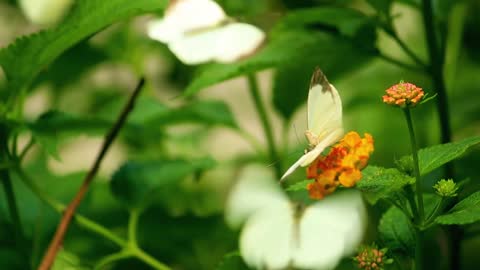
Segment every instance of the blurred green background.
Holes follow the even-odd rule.
[[[22,115],[31,131],[19,133],[18,147],[22,149],[34,135],[37,142],[25,158],[23,167],[36,183],[52,197],[68,203],[75,193],[101,145],[102,137],[116,118],[140,75],[146,76],[146,87],[118,140],[114,143],[78,212],[123,236],[127,235],[128,207],[140,201],[149,205],[140,218],[138,241],[144,250],[175,269],[216,269],[225,254],[237,250],[238,232],[226,227],[223,216],[224,202],[239,170],[247,163],[260,162],[266,165],[279,161],[284,168],[296,159],[306,145],[302,135],[307,125],[305,105],[309,78],[315,66],[320,66],[339,91],[344,105],[344,129],[371,133],[375,140],[375,150],[369,164],[392,167],[396,158],[409,153],[408,134],[401,112],[384,105],[381,100],[384,90],[402,80],[414,83],[430,94],[435,93],[430,79],[422,72],[398,66],[382,58],[378,52],[411,63],[395,41],[375,24],[382,17],[368,1],[354,0],[331,1],[325,0],[218,0],[228,14],[258,26],[270,33],[268,43],[282,38],[284,26],[294,38],[308,34],[305,47],[286,64],[269,66],[257,73],[262,95],[272,122],[274,136],[283,159],[273,161],[268,158],[262,127],[249,94],[245,75],[203,88],[188,98],[180,96],[185,90],[195,88],[194,83],[207,72],[229,70],[229,65],[192,67],[180,63],[163,44],[150,40],[145,33],[146,22],[160,14],[150,14],[116,23],[70,48],[38,75],[25,97]],[[448,91],[453,140],[480,134],[480,22],[478,16],[480,5],[477,1],[438,1],[435,6],[436,14],[449,29],[446,45],[445,76]],[[0,196],[0,269],[28,269],[39,262],[59,220],[59,214],[43,203],[13,174],[13,183],[29,254],[23,254],[15,249],[14,231],[3,191]],[[117,250],[116,246],[72,223],[64,243],[61,258],[66,262],[57,269],[89,269],[99,259]],[[421,17],[415,0],[394,1],[390,9],[398,34],[421,59],[428,60]],[[0,4],[0,48],[6,47],[18,37],[46,28],[29,22],[16,0],[2,0]],[[346,8],[360,12],[367,23],[358,27],[348,13],[332,14],[338,20],[331,24],[318,20],[301,31],[286,22],[285,18],[300,8]],[[433,101],[414,110],[414,121],[421,147],[440,143],[438,115]],[[480,241],[477,223],[467,228],[467,236],[463,243],[463,269],[478,269]],[[478,177],[479,151],[472,151],[456,163],[457,180],[471,178],[466,193],[479,187]],[[136,259],[125,259],[107,269],[150,269]],[[371,236],[373,240],[379,211],[384,205],[371,210]],[[5,76],[0,73],[1,97],[7,96]],[[436,172],[423,182],[430,188],[441,172]],[[430,254],[432,262],[441,260],[442,251]],[[286,42],[286,56],[295,44]],[[354,266],[347,262],[341,266],[347,269]],[[283,54],[279,49],[272,53]]]

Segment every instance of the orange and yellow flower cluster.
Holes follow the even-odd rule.
[[[372,136],[366,132],[363,139],[357,132],[348,132],[340,142],[333,146],[326,156],[321,155],[311,164],[307,168],[307,179],[314,179],[314,182],[308,184],[307,188],[312,199],[322,199],[327,195],[332,193],[340,185],[347,187],[353,187],[362,177],[361,171],[367,164],[369,158],[374,149],[373,140]]]
[[[386,90],[386,95],[383,96],[383,102],[387,104],[402,107],[400,108],[412,107],[416,106],[424,97],[424,91],[419,87],[415,85],[410,83],[401,82],[395,85],[394,85]]]

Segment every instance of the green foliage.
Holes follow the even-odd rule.
[[[78,1],[69,16],[57,27],[33,34],[29,36],[20,38],[8,47],[0,51],[0,64],[3,68],[8,80],[8,87],[11,95],[19,94],[18,92],[30,86],[37,74],[48,66],[54,60],[66,50],[77,43],[117,21],[124,20],[137,15],[161,10],[165,5],[167,1],[151,0],[128,1],[124,0],[98,1],[93,0]]]
[[[453,225],[457,224],[462,225],[470,224],[475,222],[480,221],[480,190],[471,195],[461,201],[457,204],[445,214],[437,217],[436,222],[440,224],[449,225]]]
[[[313,181],[311,180],[303,180],[289,186],[285,190],[285,191],[290,192],[303,191],[307,190],[307,185]]]
[[[81,261],[77,256],[67,251],[62,249],[58,254],[55,261],[53,267],[52,265],[52,270],[86,270],[91,268],[84,266],[82,266]]]
[[[395,251],[400,251],[412,256],[414,252],[415,242],[414,229],[411,224],[407,217],[401,210],[397,208],[392,206],[384,213],[380,221],[378,229],[380,234],[379,236],[384,246],[388,246],[390,250]]]
[[[357,184],[357,188],[363,192],[367,199],[370,203],[375,204],[379,199],[386,198],[402,190],[404,186],[410,184],[414,183],[414,179],[396,169],[392,168],[384,168],[370,165],[362,171],[362,179]]]
[[[237,252],[233,252],[225,255],[225,256],[220,263],[216,269],[217,270],[249,270],[248,265],[247,267],[240,256],[240,254],[237,250]]]
[[[389,15],[389,13],[391,6],[394,1],[392,0],[367,0],[368,3],[380,13],[382,14]]]
[[[458,158],[466,152],[470,148],[480,143],[480,136],[475,136],[477,137],[472,137],[456,142],[439,145],[437,145],[423,149],[418,152],[419,160],[420,171],[421,175],[425,175],[432,171],[453,160]]]
[[[133,208],[143,207],[154,199],[156,190],[167,187],[183,179],[188,176],[198,172],[212,168],[215,164],[213,160],[209,158],[194,160],[166,160],[138,162],[129,162],[124,165],[112,176],[111,189],[114,195],[123,203],[128,207]]]
[[[476,181],[455,183],[438,179],[476,178],[479,155],[469,155],[455,163],[455,175],[442,175],[440,167],[457,160],[480,143],[479,135],[456,142],[428,147],[419,151],[421,177],[415,186],[413,157],[409,155],[397,158],[410,150],[395,118],[390,113],[379,113],[381,93],[388,85],[403,79],[438,92],[435,99],[421,103],[415,111],[422,117],[422,125],[416,126],[418,145],[429,145],[440,137],[432,108],[444,113],[449,109],[432,103],[441,102],[443,88],[448,89],[448,102],[454,115],[451,128],[442,118],[442,130],[451,129],[453,137],[466,137],[477,133],[479,66],[472,57],[458,57],[466,48],[475,52],[475,11],[479,7],[471,1],[433,1],[432,18],[424,11],[421,0],[373,0],[359,1],[307,0],[258,1],[217,0],[232,19],[254,24],[265,30],[267,37],[264,45],[253,54],[238,62],[227,64],[210,63],[197,67],[182,65],[166,47],[148,38],[144,27],[149,18],[131,20],[134,16],[152,13],[160,15],[169,1],[165,0],[84,0],[76,1],[71,12],[58,26],[19,38],[0,50],[0,98],[4,103],[0,105],[0,175],[11,175],[13,189],[0,191],[14,198],[16,205],[4,199],[0,200],[0,269],[24,269],[35,267],[44,251],[66,204],[73,198],[87,172],[81,171],[59,177],[51,171],[51,156],[58,158],[57,150],[63,141],[83,134],[103,137],[116,121],[126,102],[131,76],[145,75],[147,84],[116,141],[125,151],[115,158],[110,151],[102,166],[107,169],[110,161],[129,160],[117,169],[109,182],[101,174],[96,176],[76,214],[53,269],[86,269],[120,250],[133,252],[128,259],[112,262],[107,269],[163,269],[163,262],[173,269],[222,270],[230,269],[249,270],[237,251],[239,233],[228,228],[221,215],[239,169],[253,161],[285,166],[293,147],[288,128],[295,121],[294,114],[307,99],[308,87],[313,68],[318,65],[341,92],[345,129],[371,133],[376,140],[375,151],[356,186],[371,204],[371,226],[377,226],[367,238],[390,250],[400,268],[412,268],[415,244],[415,230],[423,230],[424,242],[440,239],[436,225],[467,225],[480,221],[480,194]],[[264,104],[238,100],[220,100],[206,93],[193,97],[205,88],[233,78],[252,75],[271,68],[272,79],[261,76],[261,84],[271,86]],[[291,200],[312,203],[306,188],[311,181],[302,177],[285,188]],[[256,135],[258,127],[245,111],[266,110],[266,121],[260,121],[273,135],[268,144]],[[8,41],[17,29],[13,20],[3,20],[8,31],[0,31],[0,42]],[[36,108],[36,95],[44,92],[48,108]],[[470,195],[449,208],[458,189]],[[0,14],[11,9],[17,14],[15,0],[0,6]],[[431,20],[433,29],[418,27],[418,19]],[[430,38],[439,43],[441,47],[423,49]],[[235,141],[222,134],[226,129],[244,141]],[[351,261],[345,258],[338,269],[351,269]],[[227,104],[243,108],[239,115],[234,115]],[[394,45],[376,35],[386,31]],[[280,156],[266,161],[267,152],[277,152]],[[21,225],[13,217],[12,208],[17,208]],[[414,59],[419,58],[433,69],[426,69]],[[422,38],[423,32],[439,36]],[[457,5],[466,5],[461,9],[451,12]],[[464,245],[472,242],[465,234]],[[33,121],[40,111],[48,111]],[[429,258],[437,249],[423,255]],[[21,33],[32,31],[21,26]],[[390,168],[394,159],[398,169]],[[29,92],[34,87],[43,91]],[[439,67],[445,74],[433,70]],[[178,88],[184,94],[173,93]],[[48,152],[38,151],[38,145]]]

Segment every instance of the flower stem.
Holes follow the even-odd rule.
[[[417,221],[419,225],[423,223],[424,219],[424,213],[423,196],[421,179],[419,167],[418,155],[418,151],[415,134],[413,126],[413,121],[412,121],[410,109],[404,109],[405,116],[407,123],[410,137],[412,152],[414,167],[414,171],[416,182],[415,180],[416,186],[416,192],[418,208],[418,212],[419,218]]]
[[[410,138],[413,158],[416,189],[415,191],[417,199],[417,213],[415,218],[416,222],[415,230],[416,234],[415,261],[415,270],[422,270],[422,265],[423,233],[421,230],[421,227],[424,221],[424,212],[423,199],[422,186],[419,168],[418,152],[412,118],[411,117],[411,113],[409,108],[407,108],[403,110],[404,112],[408,127]],[[412,198],[411,204],[412,210],[415,208],[415,203]]]
[[[250,93],[253,100],[259,116],[263,126],[264,131],[267,141],[271,160],[274,164],[276,175],[279,179],[282,174],[282,170],[279,156],[276,149],[273,135],[272,131],[272,127],[269,120],[267,116],[266,110],[262,101],[260,94],[257,80],[255,74],[250,74],[247,76],[249,87]]]

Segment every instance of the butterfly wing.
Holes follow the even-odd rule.
[[[365,205],[359,191],[353,190],[345,190],[331,195],[307,208],[308,214],[314,220],[322,221],[323,225],[330,227],[330,230],[339,232],[342,236],[344,255],[350,255],[355,251],[362,240],[367,226],[367,214]]]
[[[276,182],[272,171],[263,166],[257,165],[250,165],[244,169],[239,176],[239,180],[235,184],[230,192],[226,203],[225,212],[225,217],[228,224],[232,227],[237,227],[245,222],[249,217],[262,208],[279,205],[288,200]]]
[[[343,136],[342,109],[342,105],[340,97],[337,90],[333,85],[329,83],[326,77],[320,69],[316,68],[312,76],[308,99],[308,110],[307,114],[308,124],[308,130],[318,137],[319,142],[328,135],[333,133],[340,134],[339,137]]]
[[[312,205],[306,209],[302,216],[299,224],[298,243],[298,248],[294,254],[294,266],[299,268],[318,269],[333,269],[340,261],[343,257],[351,255],[358,247],[363,237],[367,225],[366,210],[360,192],[353,190],[348,190],[329,196],[323,200]]]
[[[287,199],[285,201],[269,207],[264,208],[256,213],[248,220],[243,229],[240,238],[240,250],[243,260],[251,267],[257,269],[284,269],[290,262],[292,257],[292,253],[294,249],[294,230],[295,226],[293,209]]]
[[[215,48],[216,48],[219,36],[222,34],[222,30],[218,28],[214,28],[207,31],[202,31],[198,33],[188,34],[180,38],[173,41],[168,44],[169,49],[185,64],[194,65],[203,63],[208,62],[214,59],[217,53]]]
[[[232,62],[253,54],[262,44],[265,39],[265,33],[258,28],[252,25],[244,23],[230,23],[223,26],[219,34],[214,60],[218,62],[225,63]]]
[[[148,34],[151,38],[164,43],[168,43],[179,39],[189,32],[201,29],[212,27],[218,25],[223,21],[227,19],[227,17],[222,8],[215,2],[211,0],[175,0],[170,2],[169,6],[165,12],[163,19],[152,21],[148,26]]]

